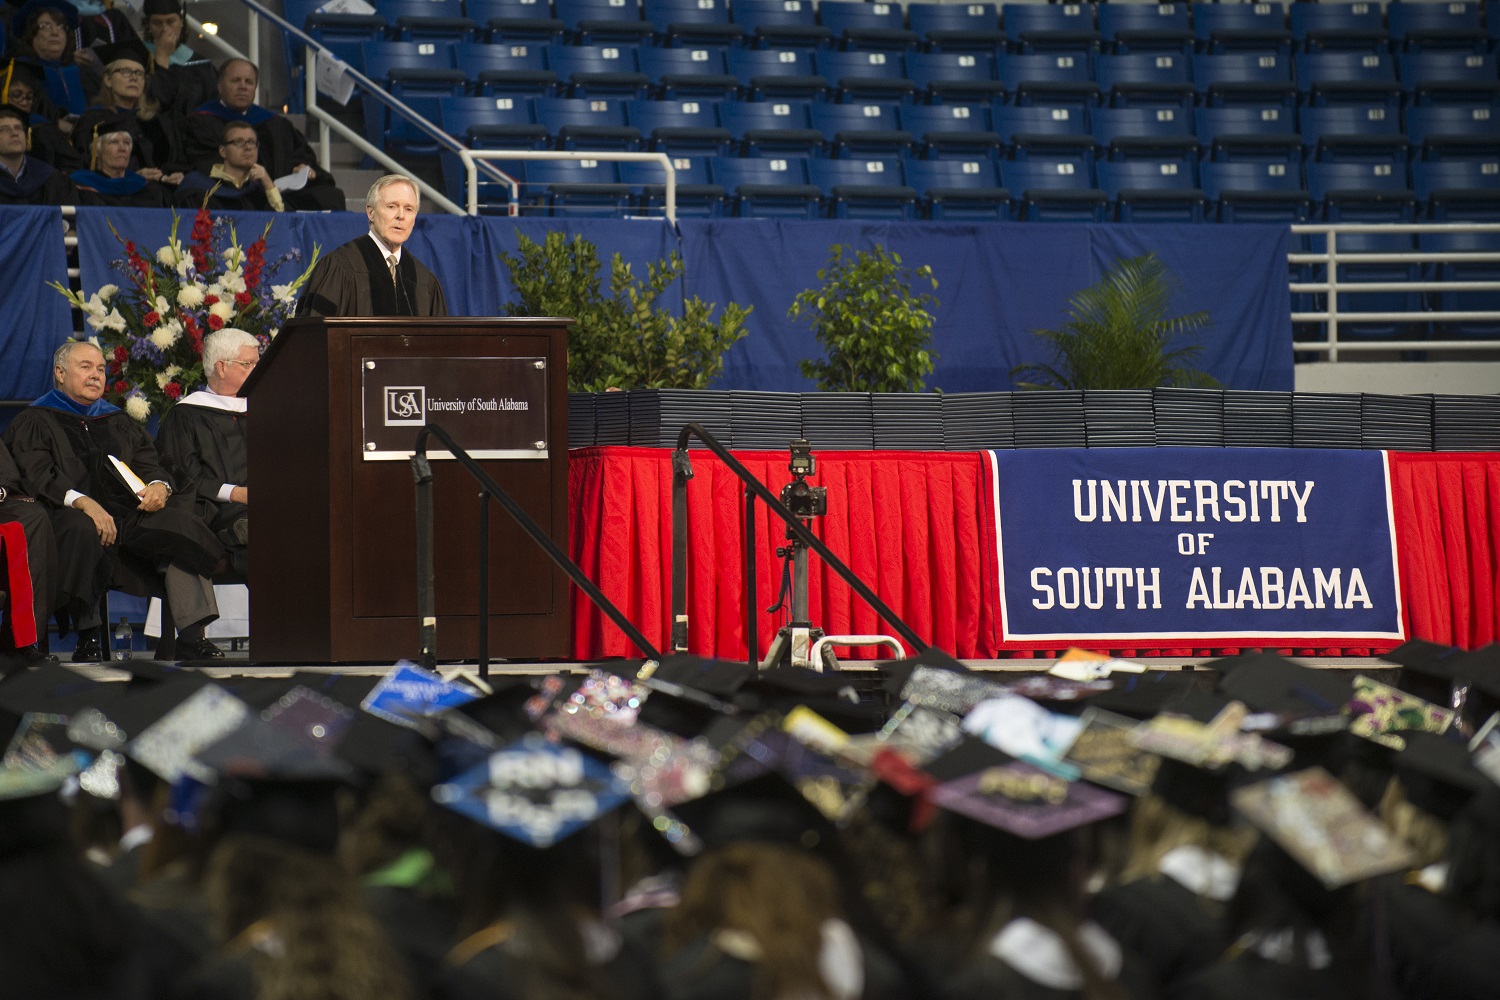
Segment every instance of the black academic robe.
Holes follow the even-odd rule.
[[[1165,876],[1153,876],[1103,890],[1092,900],[1091,916],[1124,948],[1138,956],[1164,990],[1221,957],[1227,946],[1223,905],[1201,898],[1179,883]]]
[[[248,506],[240,503],[220,501],[217,495],[224,484],[248,486],[247,414],[189,402],[191,395],[171,408],[161,420],[156,439],[157,452],[184,496],[191,497],[196,511],[216,532],[228,528],[238,519],[248,515]]]
[[[171,199],[165,187],[157,182],[148,180],[133,173],[128,173],[122,178],[108,178],[94,171],[78,170],[70,176],[78,191],[79,205],[115,207],[171,208]]]
[[[77,193],[69,178],[41,159],[27,155],[19,178],[13,177],[8,171],[0,170],[0,204],[17,205],[70,205],[76,203]]]
[[[143,119],[132,113],[125,128],[133,140],[130,169],[136,171],[147,168],[154,168],[169,173],[185,170],[187,166],[183,155],[181,134],[175,123],[162,112],[148,119]],[[71,136],[72,145],[85,160],[90,155],[95,125],[130,111],[125,109],[92,106],[78,117]]]
[[[33,613],[38,632],[43,632],[55,602],[55,590],[58,573],[58,553],[47,507],[26,495],[18,467],[5,443],[0,440],[0,488],[6,491],[6,498],[0,501],[0,523],[20,523],[26,536],[28,562],[33,592]],[[8,643],[11,638],[7,608],[0,644]]]
[[[181,120],[205,102],[214,98],[216,89],[216,71],[212,62],[194,51],[193,58],[184,63],[174,62],[165,67],[158,65],[151,67],[149,74],[150,92],[165,113],[175,120]]]
[[[1218,962],[1181,981],[1164,995],[1169,1000],[1269,1000],[1362,1000],[1368,996],[1365,983],[1358,977],[1350,977],[1345,970],[1324,969],[1313,970],[1297,965],[1277,963],[1248,952]]]
[[[29,129],[29,154],[66,175],[85,166],[86,161],[72,145],[68,137],[56,123],[42,116],[33,115]]]
[[[444,292],[435,275],[410,252],[403,250],[397,270],[397,281],[393,287],[382,251],[367,234],[349,242],[320,259],[309,276],[298,305],[298,315],[337,316],[448,316]]]
[[[216,100],[202,105],[183,120],[184,149],[190,168],[207,173],[214,163],[220,162],[219,149],[222,143],[224,124],[230,121],[245,121],[253,127],[259,141],[258,160],[275,179],[289,174],[299,165],[310,165],[318,174],[303,190],[284,192],[287,210],[345,210],[347,206],[343,192],[335,185],[331,176],[317,167],[317,157],[305,136],[285,118],[255,104],[245,112],[237,113]]]
[[[437,1000],[528,1000],[527,986],[529,971],[524,961],[503,944],[486,949],[459,964],[445,964],[432,988],[432,996]],[[614,958],[598,967],[594,1000],[661,1000],[665,996],[648,956],[636,952],[626,944]]]
[[[186,175],[177,187],[173,197],[176,206],[193,209],[203,207],[207,197],[207,207],[215,210],[274,211],[260,182],[251,182],[238,187],[202,172],[195,170]]]
[[[659,973],[662,983],[662,996],[668,1000],[753,1000],[757,968],[754,963],[731,956],[712,947],[708,938],[704,937],[690,943],[661,964]],[[863,1000],[905,1000],[914,993],[895,961],[866,941],[861,941],[864,983]]]
[[[60,568],[59,595],[77,610],[94,607],[113,575],[120,552],[129,553],[151,568],[166,562],[204,577],[211,576],[225,550],[208,526],[193,513],[190,498],[174,494],[162,510],[147,513],[138,509],[139,500],[115,473],[106,456],[113,455],[130,467],[144,482],[173,482],[145,431],[121,410],[93,418],[33,404],[16,415],[2,436],[19,468],[24,489],[48,507],[58,545]],[[65,496],[73,489],[97,501],[115,518],[118,533],[116,545],[102,547],[92,521],[84,512],[65,506]]]

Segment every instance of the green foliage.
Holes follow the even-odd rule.
[[[933,372],[935,355],[930,349],[934,319],[928,307],[936,308],[938,300],[929,294],[913,295],[912,284],[924,280],[938,287],[930,267],[911,268],[903,265],[900,257],[877,244],[873,252],[857,251],[848,255],[845,245],[834,245],[827,265],[816,273],[822,286],[798,293],[787,315],[794,321],[806,314],[819,343],[825,348],[827,358],[800,362],[802,375],[816,380],[821,391],[921,392],[924,376]]]
[[[1198,344],[1168,349],[1177,336],[1208,326],[1210,317],[1206,310],[1166,319],[1169,301],[1176,282],[1154,252],[1142,256],[1117,260],[1097,283],[1077,293],[1068,300],[1070,321],[1061,328],[1035,331],[1053,347],[1054,360],[1052,364],[1034,363],[1017,366],[1011,375],[1022,389],[1109,389],[1165,386],[1214,387],[1219,382],[1190,364],[1204,349]]]
[[[580,236],[568,241],[560,232],[549,232],[541,244],[519,235],[519,253],[500,255],[521,300],[506,304],[506,315],[568,317],[576,320],[569,333],[569,390],[597,392],[610,388],[705,388],[722,370],[724,353],[745,334],[744,321],[752,310],[730,303],[714,321],[715,305],[694,297],[685,301],[681,318],[656,302],[683,273],[682,257],[675,250],[667,260],[648,264],[645,281],[635,276],[618,253],[610,261],[608,294],[602,292],[598,248]]]

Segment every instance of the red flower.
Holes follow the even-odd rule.
[[[118,345],[114,348],[113,355],[114,360],[118,365],[123,365],[128,359],[128,351],[126,347],[122,345]]]
[[[218,296],[210,294],[205,297],[205,306],[211,306],[216,304],[220,301]]]
[[[168,383],[164,386],[163,391],[166,397],[175,401],[182,395],[182,388],[177,382],[173,381]]]
[[[118,380],[113,385],[113,391],[119,394],[124,394],[129,388],[128,383],[123,380]]]
[[[153,310],[146,313],[142,318],[144,324],[149,327],[153,327],[159,324],[161,320],[159,313]]]
[[[252,296],[248,291],[235,294],[234,299],[235,303],[240,307],[248,306],[252,300]]]
[[[126,241],[126,251],[128,256],[135,257],[137,253],[136,244],[132,241]]]
[[[210,314],[206,322],[211,331],[217,331],[223,328],[224,324],[224,320],[215,314]]]

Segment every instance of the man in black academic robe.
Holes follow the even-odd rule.
[[[402,175],[387,175],[374,182],[366,197],[366,209],[371,231],[324,256],[313,268],[298,305],[298,315],[339,316],[448,316],[445,294],[435,275],[403,247],[414,226],[419,201],[415,183]]]
[[[220,147],[221,161],[206,172],[195,170],[188,173],[178,185],[175,197],[176,205],[196,209],[200,207],[223,210],[284,211],[285,205],[282,196],[266,168],[257,162],[258,137],[251,126],[244,122],[233,121],[223,124],[224,137]]]
[[[17,108],[0,104],[0,204],[39,205],[55,205],[74,204],[78,195],[68,177],[41,160],[26,153],[27,115]]]
[[[81,633],[99,624],[99,598],[113,577],[121,552],[132,556],[148,575],[160,570],[185,659],[223,656],[203,634],[203,628],[219,615],[210,578],[225,552],[212,530],[193,513],[188,497],[174,497],[170,475],[162,466],[152,440],[130,416],[102,399],[107,371],[102,352],[90,343],[69,341],[54,356],[55,389],[35,401],[14,418],[3,435],[20,470],[23,489],[48,507],[58,546],[61,572],[57,585],[66,616]],[[96,637],[81,636],[74,660],[103,659],[104,652]],[[142,484],[134,484],[110,458],[118,459]]]
[[[203,344],[203,361],[208,388],[184,396],[162,419],[156,440],[158,451],[185,496],[191,496],[197,512],[230,550],[233,561],[242,573],[246,568],[245,557],[248,540],[248,479],[247,400],[236,394],[259,360],[259,344],[251,333],[231,328],[208,335]]]
[[[214,99],[216,88],[216,72],[210,60],[183,43],[185,20],[181,0],[145,0],[142,10],[143,22],[143,39],[153,58],[154,63],[150,77],[150,91],[166,114],[178,121],[206,101]]]
[[[218,99],[203,104],[184,119],[183,130],[186,158],[193,169],[206,172],[219,160],[224,122],[244,120],[254,128],[259,140],[258,159],[274,179],[290,175],[301,166],[309,169],[309,178],[301,190],[283,192],[288,210],[346,210],[346,198],[330,176],[316,167],[317,159],[305,136],[285,118],[253,102],[259,75],[254,65],[243,59],[229,59],[219,68]]]
[[[33,616],[38,635],[44,634],[53,605],[58,555],[47,508],[24,493],[18,468],[5,444],[0,441],[0,523],[20,523],[26,542],[26,561],[28,566],[33,600]],[[6,607],[4,623],[0,623],[0,657],[14,655],[26,660],[42,658],[37,643],[18,643],[12,630],[11,607]],[[0,586],[4,586],[7,576],[0,575]]]

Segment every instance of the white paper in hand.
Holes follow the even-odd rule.
[[[145,491],[146,485],[130,468],[127,464],[113,455],[107,455],[109,460],[117,473],[133,494],[138,496]]]
[[[302,190],[307,184],[310,172],[310,167],[304,164],[297,167],[290,173],[274,180],[275,187],[281,191],[293,191]]]

